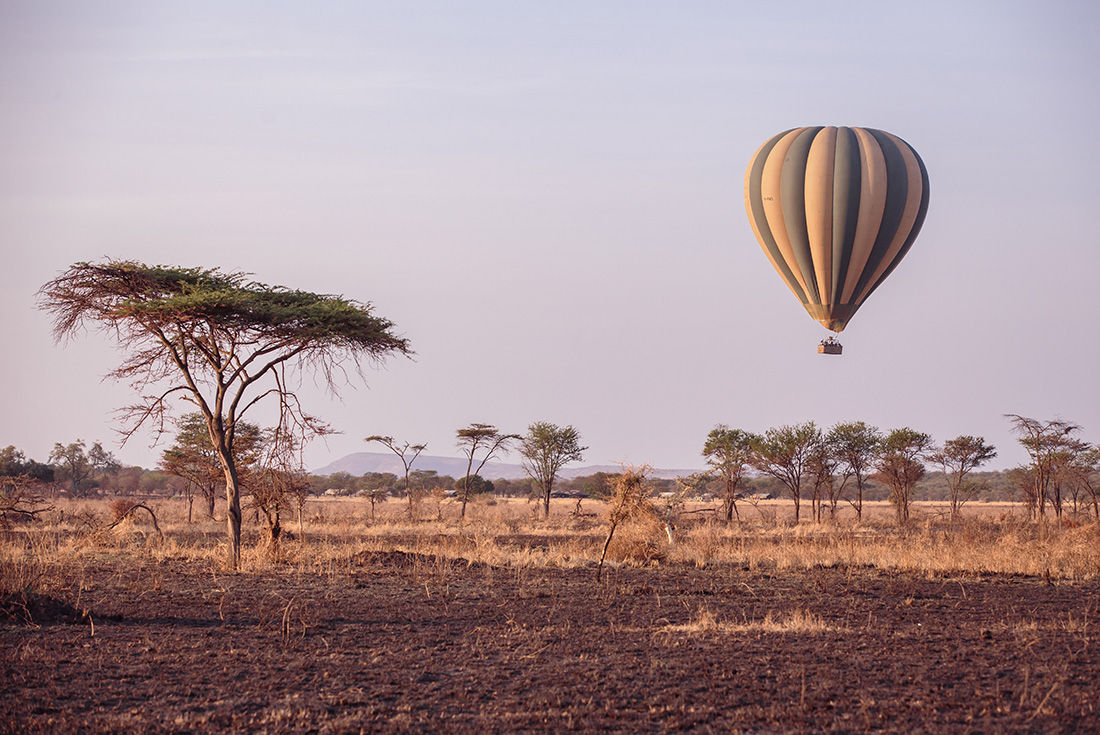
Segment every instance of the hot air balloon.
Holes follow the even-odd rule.
[[[749,161],[745,182],[746,211],[754,232],[770,262],[813,319],[835,333],[842,331],[862,304],[905,257],[921,229],[928,208],[929,188],[927,169],[915,150],[902,139],[880,130],[854,127],[802,127],[779,133],[762,145]],[[839,355],[841,348],[834,336],[823,341],[818,351]]]

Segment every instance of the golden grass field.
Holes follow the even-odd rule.
[[[626,528],[609,551],[612,564],[652,565],[687,563],[703,569],[709,565],[787,569],[847,566],[926,573],[978,573],[1017,574],[1076,580],[1100,576],[1100,530],[1095,523],[1026,522],[1022,507],[1013,503],[976,503],[965,506],[963,518],[951,523],[943,503],[915,503],[912,523],[901,529],[893,523],[893,508],[885,501],[865,503],[863,522],[857,523],[851,508],[843,508],[835,521],[809,523],[805,504],[801,524],[792,524],[793,506],[787,500],[770,500],[740,507],[742,522],[728,525],[691,512],[708,506],[689,503],[677,520],[671,544],[662,528]],[[456,500],[421,501],[412,515],[405,501],[382,502],[373,513],[368,502],[358,498],[317,498],[306,503],[301,531],[292,513],[283,521],[287,533],[273,555],[256,518],[246,512],[242,574],[277,568],[335,570],[367,551],[401,551],[505,567],[585,567],[597,563],[606,534],[603,502],[584,500],[576,517],[576,501],[553,499],[550,518],[544,520],[539,503],[510,499],[472,502],[462,520]],[[226,552],[224,523],[195,514],[191,524],[182,499],[146,501],[157,516],[164,538],[158,537],[147,514],[137,511],[115,529],[104,529],[113,519],[110,500],[61,500],[38,522],[10,529],[0,542],[0,563],[5,587],[69,585],[85,561],[104,557],[174,559],[203,564],[213,573],[226,573],[223,562]]]

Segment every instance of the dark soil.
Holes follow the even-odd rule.
[[[757,732],[1100,733],[1100,643],[1093,644],[1100,607],[1100,582],[1071,583],[1024,577],[960,576],[941,578],[868,569],[756,570],[678,566],[612,569],[598,585],[593,569],[503,569],[396,553],[365,556],[351,572],[309,574],[293,571],[224,577],[178,562],[88,568],[79,598],[21,604],[34,624],[9,616],[0,623],[0,730],[16,732],[562,732]],[[831,626],[827,632],[766,632],[751,624],[807,612]],[[672,627],[708,619],[719,625],[681,632]]]

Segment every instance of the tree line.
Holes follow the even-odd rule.
[[[350,374],[361,374],[362,365],[413,354],[409,341],[368,303],[259,283],[246,273],[111,260],[74,263],[38,291],[38,307],[52,315],[55,340],[62,342],[92,328],[120,346],[121,363],[107,376],[134,386],[139,399],[121,412],[121,429],[125,441],[145,426],[158,437],[172,430],[170,408],[180,398],[192,407],[177,430],[191,422],[196,444],[213,459],[227,506],[228,563],[236,570],[240,561],[242,497],[247,491],[268,520],[271,537],[277,540],[285,498],[302,497],[312,486],[302,468],[302,449],[309,440],[333,432],[325,422],[304,410],[296,388],[307,377],[318,379],[334,396]],[[868,480],[887,484],[901,523],[907,519],[913,490],[930,466],[940,466],[948,482],[953,514],[973,491],[973,472],[996,453],[982,438],[960,436],[937,448],[927,434],[906,428],[883,433],[856,421],[824,431],[810,423],[769,429],[760,436],[719,425],[703,445],[710,472],[684,480],[684,486],[718,482],[723,489],[726,519],[736,516],[739,488],[755,474],[778,482],[793,499],[798,520],[804,496],[811,501],[815,518],[847,501],[861,514]],[[1077,437],[1081,428],[1066,422],[1009,417],[1032,461],[1012,474],[1034,515],[1062,514],[1066,499],[1083,490],[1098,513],[1094,489],[1095,449]],[[502,433],[491,425],[474,423],[457,431],[457,444],[469,461],[459,489],[463,516],[483,465],[495,455],[516,447],[547,514],[559,470],[584,453],[576,429],[537,422],[524,435]],[[412,466],[424,446],[376,434],[366,439],[382,443],[403,459],[402,487],[412,503]],[[166,455],[162,468],[199,490],[209,506],[213,495]],[[276,424],[263,430],[248,422],[258,405],[272,406]],[[98,451],[93,459],[90,449],[82,457],[104,477],[119,474]],[[67,469],[74,494],[91,481],[75,463]]]
[[[803,500],[809,500],[814,520],[821,521],[824,512],[835,517],[839,504],[847,503],[861,519],[868,488],[872,481],[886,488],[900,525],[908,521],[916,487],[931,469],[936,471],[942,498],[948,501],[951,517],[957,517],[965,503],[988,488],[988,477],[977,474],[978,469],[997,456],[996,448],[980,437],[961,435],[937,445],[929,434],[906,427],[884,432],[861,421],[839,423],[825,431],[812,421],[772,428],[760,435],[720,425],[710,432],[702,448],[709,470],[689,480],[695,484],[719,482],[727,522],[739,516],[737,501],[743,497],[741,490],[750,473],[774,479],[793,502],[795,522],[799,522]],[[1043,421],[1015,414],[1005,414],[1031,461],[1005,472],[1001,481],[1023,499],[1030,518],[1045,518],[1049,512],[1060,520],[1068,507],[1075,513],[1084,510],[1100,521],[1100,448],[1081,439],[1081,426],[1061,419]]]

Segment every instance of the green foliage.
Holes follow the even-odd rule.
[[[548,422],[536,422],[529,425],[527,434],[521,438],[519,450],[522,457],[522,464],[525,471],[539,486],[544,504],[545,516],[549,516],[551,495],[558,472],[568,463],[582,460],[586,447],[581,446],[579,432],[572,426],[560,427]]]
[[[963,504],[980,490],[980,485],[967,478],[971,472],[997,456],[996,449],[991,445],[986,444],[984,438],[962,435],[945,442],[943,447],[928,455],[928,460],[941,468],[949,483],[952,515],[957,516]]]
[[[728,523],[735,515],[740,518],[736,503],[739,488],[747,468],[751,464],[753,456],[753,444],[760,439],[750,433],[737,429],[731,429],[725,425],[718,425],[709,433],[704,445],[702,454],[706,459],[711,474],[716,475],[721,479],[724,491],[723,500],[725,518]]]
[[[150,266],[134,261],[111,260],[103,264],[75,263],[64,276],[44,286],[42,293],[46,307],[58,317],[54,332],[61,338],[89,320],[102,325],[134,324],[151,325],[179,333],[195,330],[247,335],[249,340],[279,339],[301,344],[336,346],[373,353],[408,352],[407,341],[391,334],[393,323],[373,315],[369,306],[340,297],[275,287],[247,279],[247,274],[213,269]]]
[[[801,489],[812,458],[823,440],[822,431],[811,421],[801,424],[784,426],[768,429],[763,436],[756,436],[752,444],[753,450],[752,464],[756,469],[777,479],[784,485],[794,501],[794,518],[797,523],[800,516]]]
[[[464,492],[468,492],[470,496],[490,494],[494,491],[494,483],[481,477],[480,475],[476,474],[455,480],[452,487],[460,493]]]
[[[930,435],[906,427],[891,431],[882,441],[876,464],[875,479],[891,487],[890,499],[895,508],[899,525],[909,521],[913,488],[924,475],[926,470],[923,460],[933,451],[934,446]]]
[[[206,502],[208,515],[213,517],[216,496],[225,483],[225,470],[210,438],[207,422],[201,413],[191,412],[181,417],[177,423],[178,429],[171,447],[163,452],[158,467],[165,472],[185,480],[188,484],[185,494],[197,489]],[[249,422],[241,421],[236,426],[233,447],[236,465],[243,476],[252,472],[259,458],[264,442],[263,433],[259,427]]]
[[[32,480],[39,482],[53,482],[55,473],[54,469],[48,465],[27,458],[23,452],[12,445],[0,450],[0,477],[16,477],[25,476]]]

